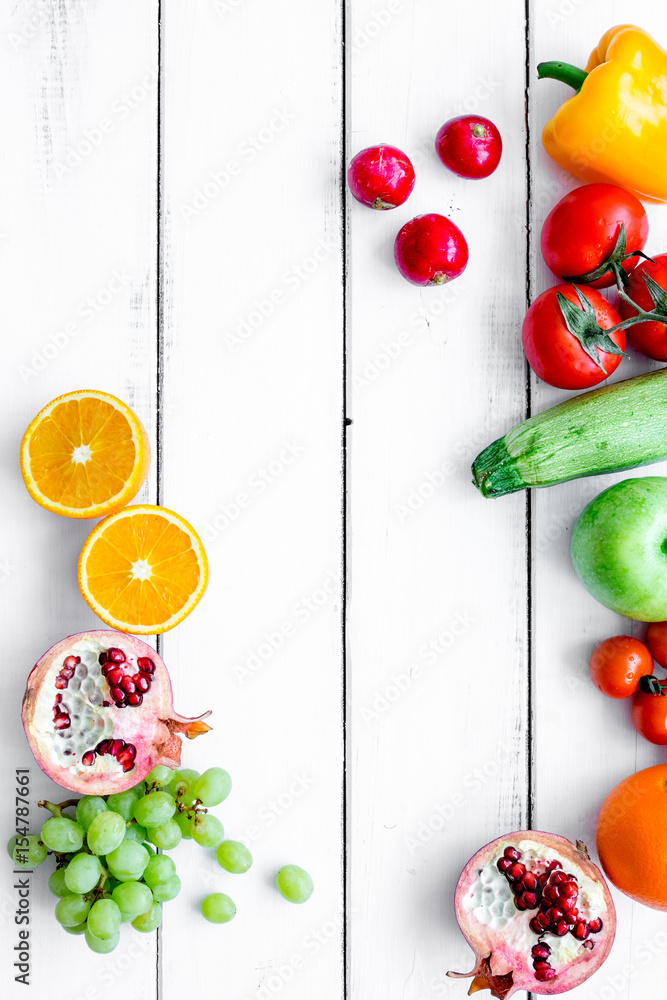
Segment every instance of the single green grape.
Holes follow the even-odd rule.
[[[143,780],[131,788],[139,799],[146,794],[147,788],[147,784],[145,780]]]
[[[70,891],[65,882],[66,867],[61,867],[54,871],[49,878],[48,883],[49,890],[56,896],[62,898],[70,894]]]
[[[158,848],[162,850],[170,850],[176,847],[180,842],[182,838],[181,830],[179,825],[174,819],[170,819],[165,823],[157,827],[153,827],[148,830],[147,836],[148,840]]]
[[[99,796],[83,796],[77,804],[76,811],[76,819],[80,826],[86,831],[89,827],[91,822],[98,814],[107,810],[107,805],[104,799]]]
[[[144,846],[133,841],[123,840],[116,849],[106,855],[106,864],[113,876],[121,882],[140,879],[148,863],[150,856]]]
[[[214,893],[207,896],[202,900],[201,907],[202,914],[207,921],[217,923],[225,923],[233,919],[236,913],[236,906],[230,897],[223,893]]]
[[[187,805],[191,805],[194,801],[194,796],[192,793],[193,786],[200,776],[199,772],[191,769],[180,769],[174,772],[169,788],[174,797],[178,796],[180,801]]]
[[[65,884],[71,893],[84,894],[93,889],[99,881],[102,871],[102,866],[98,857],[85,853],[79,853],[74,857],[65,870]]]
[[[87,833],[87,843],[90,850],[97,855],[105,855],[115,850],[124,839],[127,824],[121,815],[113,811],[108,810],[99,814],[92,820]]]
[[[222,824],[217,817],[205,813],[199,815],[192,820],[191,825],[192,836],[196,843],[205,848],[213,848],[218,846],[224,838],[224,829]]]
[[[245,873],[251,866],[253,862],[252,854],[247,847],[239,842],[232,840],[224,840],[218,847],[216,853],[216,858],[221,867],[227,871],[234,874]]]
[[[159,826],[171,819],[176,809],[176,804],[172,795],[164,791],[155,791],[148,794],[136,801],[133,816],[139,824],[147,828]]]
[[[84,934],[87,926],[85,921],[81,923],[72,927],[62,927],[66,932],[73,935],[79,935]]]
[[[88,914],[87,923],[90,934],[103,940],[107,940],[113,937],[119,929],[121,921],[121,915],[120,910],[116,903],[111,898],[102,898],[94,902]]]
[[[126,840],[135,842],[141,844],[146,840],[147,832],[145,828],[136,822],[132,822],[127,825],[124,838]]]
[[[42,827],[41,839],[48,849],[59,853],[76,852],[80,850],[83,844],[84,830],[78,823],[67,817],[52,817],[46,821]]]
[[[16,867],[27,869],[36,867],[46,859],[48,852],[46,845],[42,842],[38,836],[32,834],[25,837],[21,837],[17,835],[11,838],[8,844],[8,852]]]
[[[111,952],[117,947],[120,938],[120,934],[119,930],[107,938],[103,939],[92,934],[87,924],[85,927],[85,939],[89,949],[98,954],[107,954]]]
[[[179,827],[183,839],[192,839],[191,820],[187,813],[188,812],[178,810],[172,819]]]
[[[128,881],[120,884],[112,891],[112,898],[121,912],[121,917],[124,922],[132,919],[146,912],[153,903],[153,895],[150,888],[142,882],[134,881]]]
[[[195,799],[200,800],[204,806],[209,807],[216,806],[226,799],[231,790],[232,784],[231,778],[227,771],[218,767],[213,767],[208,769],[195,781],[192,790]]]
[[[295,865],[286,865],[281,868],[276,875],[276,886],[283,897],[288,901],[299,904],[307,901],[312,894],[314,886],[312,878],[304,869]]]
[[[132,922],[132,926],[141,932],[148,933],[156,929],[162,921],[162,908],[160,902],[154,902],[148,911],[143,914],[136,917]]]
[[[158,765],[146,776],[146,785],[154,785],[157,787],[162,787],[170,783],[174,774],[174,770],[164,765]]]
[[[176,867],[173,861],[169,856],[155,854],[149,861],[143,874],[143,881],[153,890],[158,884],[164,884],[171,880],[176,874]]]
[[[128,822],[132,817],[132,810],[134,805],[138,798],[137,794],[132,788],[118,793],[113,793],[108,796],[106,801],[108,809],[118,813]]]
[[[178,875],[174,875],[168,882],[158,884],[153,890],[153,895],[155,900],[161,903],[174,899],[181,892],[181,881]]]
[[[56,906],[55,912],[56,920],[64,926],[69,927],[75,926],[85,921],[91,908],[91,903],[81,895],[77,894],[70,894],[60,899]]]

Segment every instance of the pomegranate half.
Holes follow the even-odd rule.
[[[519,831],[500,837],[477,852],[467,864],[458,882],[455,897],[456,915],[460,928],[476,955],[476,966],[470,974],[448,973],[453,978],[473,978],[469,993],[488,988],[494,998],[509,998],[519,989],[542,995],[554,995],[573,989],[591,976],[608,957],[615,935],[616,919],[613,901],[600,870],[590,861],[585,845],[578,841],[576,846],[562,837],[535,831]]]
[[[23,701],[22,720],[31,749],[40,768],[60,786],[79,793],[103,795],[124,790],[137,784],[158,764],[176,767],[180,764],[181,734],[193,738],[211,729],[204,721],[210,711],[196,719],[187,719],[173,712],[171,681],[165,664],[153,648],[138,638],[117,631],[95,630],[70,636],[53,645],[39,660],[29,675]]]

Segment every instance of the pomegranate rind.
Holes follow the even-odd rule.
[[[43,654],[30,673],[23,700],[22,720],[27,739],[36,761],[44,773],[63,788],[83,794],[102,795],[123,791],[139,783],[159,763],[175,769],[180,763],[182,742],[181,735],[193,738],[211,729],[203,720],[209,716],[210,711],[195,719],[186,718],[173,711],[171,681],[165,664],[155,650],[141,639],[117,631],[94,630],[75,634],[62,639]],[[150,695],[140,709],[108,707],[103,714],[130,728],[133,742],[138,750],[135,766],[126,773],[110,759],[100,758],[90,767],[83,766],[80,754],[66,767],[61,765],[48,750],[48,730],[44,725],[44,712],[49,710],[56,692],[50,683],[65,658],[75,649],[86,642],[98,643],[105,648],[119,647],[133,658],[149,657],[155,666]]]
[[[635,773],[622,781],[610,792],[603,804],[598,818],[597,833],[597,849],[604,872],[612,883],[623,893],[641,904],[656,910],[667,911],[667,764],[659,764]]]
[[[81,594],[88,605],[103,622],[110,627],[132,635],[149,635],[160,634],[172,629],[188,616],[202,597],[208,582],[208,562],[202,542],[193,526],[182,516],[164,507],[146,504],[130,506],[106,518],[96,526],[85,541],[78,561],[78,581]],[[95,580],[89,576],[88,560],[93,549],[98,543],[104,544],[105,531],[123,519],[130,518],[137,515],[155,516],[174,526],[188,538],[198,566],[198,582],[175,613],[163,620],[141,621],[127,621],[114,616],[109,608],[104,606],[97,597]],[[130,572],[124,573],[123,580],[114,593],[114,601],[130,582],[136,579]],[[182,591],[180,587],[173,587],[174,591]],[[163,579],[161,585],[166,586]]]
[[[98,390],[89,389],[73,391],[53,399],[34,417],[23,435],[20,450],[20,463],[23,480],[30,497],[40,506],[53,513],[77,519],[93,519],[107,516],[122,509],[137,495],[148,475],[151,453],[148,435],[142,423],[126,403],[112,395]],[[71,401],[78,401],[91,398],[106,403],[121,413],[128,425],[135,451],[135,459],[132,471],[120,490],[102,503],[83,508],[64,505],[41,490],[32,473],[31,445],[40,428],[56,408]]]
[[[584,844],[578,841],[576,845],[561,836],[533,830],[521,830],[499,837],[479,850],[466,865],[458,881],[455,894],[455,907],[457,923],[477,957],[474,969],[469,973],[447,973],[454,978],[472,978],[470,993],[487,988],[499,1000],[506,1000],[519,990],[526,990],[538,995],[555,995],[567,992],[590,978],[606,960],[611,950],[615,936],[616,916],[614,904],[602,872],[590,859]],[[535,842],[558,855],[565,870],[577,876],[581,873],[599,886],[604,905],[598,914],[603,920],[603,929],[595,939],[595,948],[589,951],[582,947],[582,954],[567,966],[558,970],[558,978],[550,982],[539,982],[535,978],[526,956],[504,946],[501,930],[496,932],[496,948],[492,948],[492,937],[463,904],[480,870],[486,867],[506,846],[515,846],[528,841]],[[529,912],[516,910],[517,919],[529,920]]]

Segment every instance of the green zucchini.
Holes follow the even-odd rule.
[[[659,370],[581,394],[525,421],[491,444],[479,454],[472,465],[473,483],[485,497],[495,498],[527,488],[544,487],[578,478],[625,470],[657,462],[667,457],[667,367]]]

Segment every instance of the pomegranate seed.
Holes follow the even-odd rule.
[[[521,859],[522,855],[520,851],[513,847],[509,846],[504,849],[504,857],[511,859],[513,861],[518,861]]]
[[[522,896],[517,896],[514,901],[516,908],[521,911],[525,910],[527,907]]]
[[[91,766],[94,762],[96,758],[96,752],[91,750],[84,753],[82,757],[82,763],[86,766]]]
[[[510,887],[513,894],[517,895],[521,895],[524,891],[524,885],[522,879],[517,882],[511,883]]]
[[[114,647],[107,650],[107,655],[108,659],[117,664],[122,663],[126,661],[126,657],[122,650],[118,648]]]
[[[505,874],[512,865],[512,860],[505,857],[501,857],[497,863],[497,868],[501,873]]]
[[[530,872],[526,872],[522,880],[524,885],[527,890],[532,891],[536,890],[537,884],[537,879],[534,874]]]
[[[55,681],[55,687],[60,690],[67,688],[68,682],[66,678],[58,676]]]
[[[538,928],[537,933],[540,933],[548,928],[550,923],[549,918],[543,913],[538,913],[534,919]]]
[[[551,948],[546,943],[540,943],[533,946],[531,952],[532,957],[538,959],[547,959],[551,953]]]
[[[107,662],[107,654],[105,651],[101,651],[98,657],[98,660],[101,666]]]
[[[80,657],[72,655],[67,656],[63,662],[63,666],[67,668],[75,668],[78,663],[80,663]]]
[[[122,750],[125,746],[125,741],[118,739],[111,741],[108,752],[113,756],[116,756],[120,750]]]
[[[96,750],[98,754],[103,755],[108,752],[109,744],[109,740],[105,739],[97,745]]]
[[[529,927],[535,934],[540,935],[544,929],[541,925],[538,920],[539,915],[530,920]]]
[[[123,772],[126,773],[132,770],[135,766],[133,761],[130,761],[123,764],[122,767]]]
[[[522,898],[526,908],[529,909],[534,909],[537,905],[537,897],[535,893],[531,892],[525,892]]]
[[[137,664],[140,670],[145,673],[151,675],[155,672],[155,665],[151,658],[145,657],[141,657],[137,659]],[[510,848],[506,850],[514,850]],[[520,853],[518,856],[520,857]]]
[[[125,698],[125,693],[122,688],[114,686],[110,692],[113,699],[117,702],[124,702]]]
[[[537,880],[538,887],[542,889],[546,886],[549,880],[549,874],[544,874],[539,876]]]
[[[57,694],[55,698],[55,704],[57,705],[61,703],[62,701],[62,694]]]
[[[560,884],[569,880],[569,879],[565,872],[557,871],[551,877],[550,882],[552,885],[556,885]]]
[[[136,693],[129,694],[127,699],[129,705],[135,707],[141,705],[143,700],[143,695]]]
[[[569,881],[561,884],[559,890],[561,898],[567,898],[576,897],[578,894],[578,886],[576,883]]]
[[[110,707],[110,702],[105,700],[102,702],[102,706],[106,708]]]
[[[56,730],[62,730],[70,727],[71,721],[68,715],[58,715],[55,720],[55,726]]]
[[[599,918],[595,918],[589,922],[589,931],[594,934],[598,933],[602,930],[603,926],[603,921]]]
[[[553,933],[560,937],[568,933],[570,927],[565,920],[558,920],[553,929]]]
[[[533,964],[534,969],[537,971],[551,968],[549,962],[544,960],[535,960]]]
[[[585,940],[589,936],[590,930],[588,924],[583,920],[579,920],[574,926],[572,930],[573,936],[579,940]]]
[[[151,685],[150,678],[140,672],[139,674],[135,675],[133,679],[137,689],[141,693],[146,693],[149,689]],[[505,859],[508,863],[508,867],[510,863],[509,859]]]
[[[544,900],[554,903],[558,902],[560,898],[560,895],[557,887],[552,885],[548,885],[544,890],[543,895]]]
[[[563,912],[557,907],[550,907],[546,912],[546,917],[554,924],[563,918]]]
[[[110,687],[117,687],[123,678],[123,672],[121,668],[117,666],[109,669],[106,675]]]
[[[562,868],[561,862],[557,860],[553,860],[555,861],[550,862],[547,867],[547,871],[552,872]]]
[[[122,689],[127,695],[136,693],[136,688],[133,680],[127,675],[122,678],[119,685]]]
[[[127,750],[128,750],[131,755],[132,759],[134,760],[136,756],[136,748],[133,744],[129,744],[125,746]]]
[[[127,747],[124,747],[116,756],[117,762],[122,765],[126,763],[131,762],[133,759],[132,755],[129,752]]]
[[[542,982],[547,982],[555,980],[557,978],[557,974],[554,969],[549,968],[535,973],[535,980]]]
[[[582,943],[582,947],[587,950],[593,950],[595,946],[594,942],[590,939],[588,939]]]
[[[523,864],[515,862],[507,871],[506,874],[507,879],[513,882],[521,879],[525,872],[525,867]]]
[[[61,676],[67,678],[69,681],[74,675],[75,671],[73,667],[63,667],[60,673]]]

